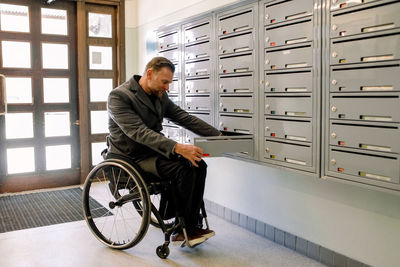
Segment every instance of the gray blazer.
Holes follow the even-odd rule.
[[[138,83],[140,76],[136,75],[129,80],[113,90],[109,93],[108,102],[109,128],[110,133],[107,139],[108,143],[108,152],[128,156],[137,162],[154,157],[163,156],[167,158],[171,157],[176,142],[166,137],[160,132],[163,128],[162,123],[164,116],[175,123],[201,136],[217,136],[221,134],[218,130],[202,120],[189,114],[171,101],[168,97],[167,93],[163,93],[161,98],[157,98],[154,105]]]

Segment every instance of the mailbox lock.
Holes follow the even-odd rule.
[[[266,40],[267,44],[270,39],[269,37],[266,37],[265,42]]]
[[[223,48],[221,44],[219,47],[219,50],[222,50]]]
[[[337,107],[336,106],[332,106],[331,110],[334,112],[336,112],[337,111]]]
[[[332,80],[332,84],[335,85],[337,84],[337,80]]]
[[[223,126],[223,122],[221,122],[219,124],[221,128]]]
[[[332,138],[336,138],[337,136],[337,134],[336,133],[332,133],[331,136]]]
[[[271,149],[267,148],[264,150],[268,153],[271,151],[269,150]]]
[[[333,26],[332,24],[332,30],[336,31],[338,28],[338,26],[334,24]]]
[[[265,130],[268,131],[270,130],[270,127],[266,126]]]
[[[220,88],[223,88],[223,84],[220,84]]]
[[[224,67],[221,65],[219,65],[219,68],[222,69]]]
[[[270,14],[266,14],[265,16],[265,20],[266,18],[268,20],[270,16],[268,15]]]
[[[268,59],[266,59],[265,64],[269,64],[270,62],[270,60]]]
[[[223,107],[223,103],[221,101],[220,106],[221,107]]]
[[[332,55],[332,57],[336,58],[338,55],[338,53],[337,52],[333,52]]]
[[[220,25],[219,30],[220,31],[222,31],[222,27]]]
[[[334,159],[332,159],[331,162],[332,165],[336,165],[336,160]]]
[[[267,80],[265,83],[266,86],[269,86],[270,84],[269,80],[268,82]]]
[[[261,86],[264,82],[264,80],[260,80],[260,84]]]
[[[271,107],[270,106],[269,104],[266,104],[265,107],[267,110]]]

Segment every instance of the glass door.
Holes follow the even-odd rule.
[[[0,192],[11,192],[76,184],[80,183],[79,123],[76,60],[76,3],[68,1],[57,1],[49,5],[42,4],[45,1],[10,0],[0,2],[0,74],[4,75],[2,81],[5,86],[5,96],[8,112],[4,115],[0,115]]]

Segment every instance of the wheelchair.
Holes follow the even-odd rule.
[[[85,219],[91,231],[98,240],[110,248],[121,250],[131,248],[138,244],[145,236],[150,224],[161,229],[165,238],[164,243],[156,248],[156,254],[162,259],[167,258],[170,252],[169,247],[171,235],[178,229],[181,228],[185,237],[181,247],[187,246],[191,247],[188,238],[183,217],[181,216],[168,220],[164,220],[158,209],[160,202],[160,197],[162,193],[172,189],[172,184],[169,182],[152,181],[151,174],[145,174],[136,164],[120,159],[113,158],[107,159],[95,166],[88,175],[83,186],[83,211]],[[209,227],[206,211],[202,203],[199,226],[202,226],[203,219],[205,221],[207,230]]]

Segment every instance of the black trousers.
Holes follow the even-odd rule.
[[[198,167],[193,166],[190,161],[182,157],[173,156],[169,159],[161,156],[156,158],[155,165],[157,172],[157,177],[154,173],[154,168],[148,168],[149,164],[142,164],[144,161],[135,162],[132,158],[116,154],[111,153],[107,154],[107,158],[118,158],[139,165],[143,171],[151,174],[152,180],[156,179],[160,179],[160,181],[170,181],[172,187],[170,192],[168,192],[167,201],[173,201],[169,205],[174,207],[173,214],[181,216],[184,218],[186,228],[190,229],[197,226],[200,220],[199,215],[203,199],[207,169],[207,165],[202,159],[199,163],[197,161]],[[165,200],[165,196],[162,197],[162,201]]]
[[[176,212],[184,217],[186,226],[189,229],[197,226],[199,222],[199,216],[203,198],[205,185],[207,164],[202,159],[199,163],[197,161],[198,167],[193,166],[190,161],[182,157],[169,159],[159,157],[156,162],[157,171],[163,180],[165,179],[172,182],[174,188],[173,192],[176,203]]]

